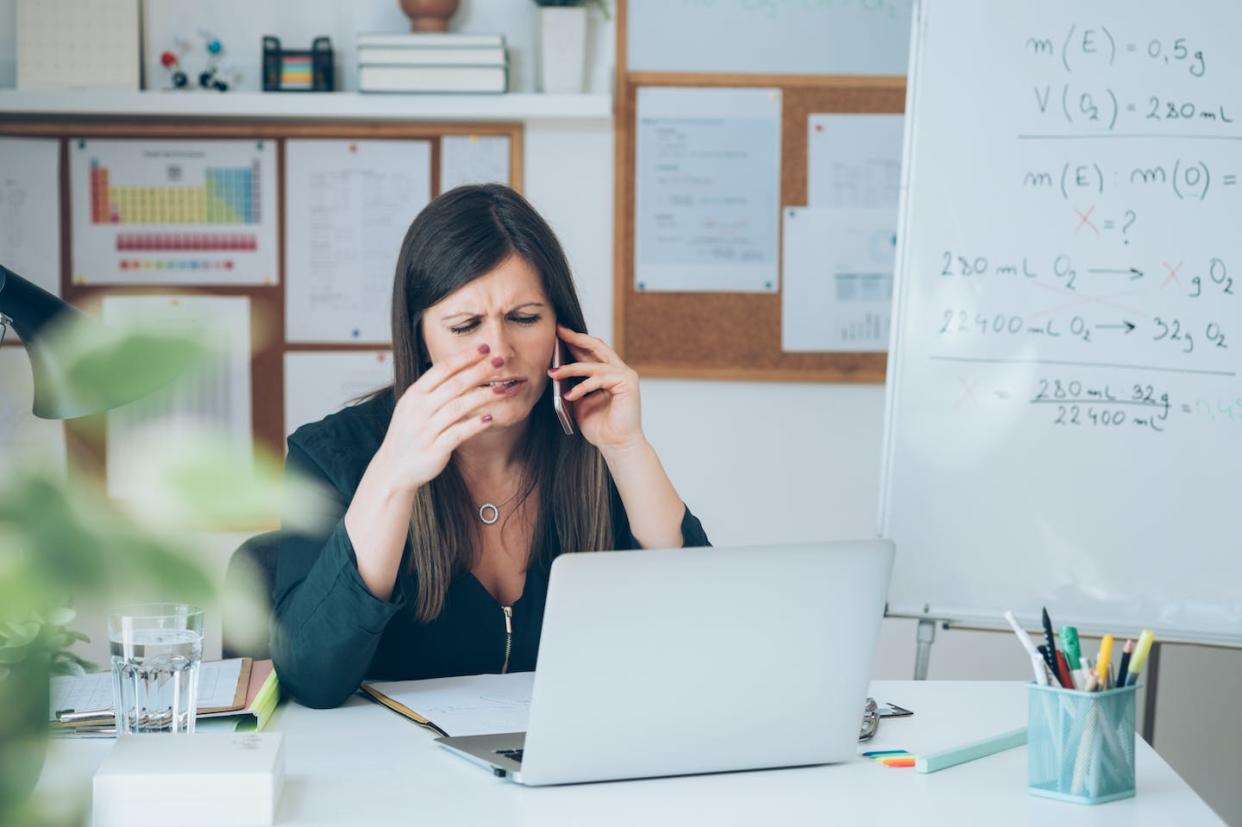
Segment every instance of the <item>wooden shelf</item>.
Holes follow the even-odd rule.
[[[611,96],[604,94],[538,94],[468,95],[328,93],[196,92],[117,92],[57,91],[39,92],[0,90],[0,117],[12,115],[31,116],[100,116],[155,117],[345,119],[503,121],[562,120],[609,120],[612,116]]]

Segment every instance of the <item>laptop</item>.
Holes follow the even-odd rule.
[[[894,555],[892,542],[878,540],[756,547],[575,553],[559,556],[552,567],[526,732],[439,738],[441,745],[515,782],[535,786],[822,764],[850,760],[856,753],[861,718]]]

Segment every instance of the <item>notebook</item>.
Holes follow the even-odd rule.
[[[230,729],[235,728],[239,731],[263,729],[279,699],[277,679],[271,660],[253,661],[249,657],[205,662],[200,667],[197,726],[206,720],[225,719]],[[52,734],[70,735],[110,729],[114,726],[111,671],[75,676],[60,676],[52,678],[49,718]]]
[[[368,698],[442,736],[475,735],[498,732],[518,732],[526,729],[535,672],[512,673],[444,678],[413,681],[368,682],[361,685],[360,690]]]

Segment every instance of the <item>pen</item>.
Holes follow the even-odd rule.
[[[1105,634],[1101,641],[1096,667],[1097,677],[1101,691],[1109,689],[1108,678],[1111,665],[1111,657],[1114,640],[1112,634]]]
[[[1127,685],[1131,685],[1137,682],[1141,670],[1144,665],[1154,639],[1154,633],[1149,629],[1143,629],[1140,635],[1133,655],[1130,661],[1128,674],[1125,679]]]
[[[57,712],[57,721],[63,723],[77,722],[94,719],[111,720],[114,718],[114,713],[110,710],[104,710],[84,711],[80,712],[72,710],[61,710]]]
[[[1117,674],[1117,686],[1122,687],[1126,685],[1128,672],[1128,666],[1132,656],[1134,644],[1133,640],[1127,639],[1123,647],[1122,654],[1119,663]]]
[[[1060,634],[1066,658],[1070,669],[1077,670],[1081,668],[1081,652],[1077,629],[1073,626],[1062,626],[1060,632]]]
[[[1004,616],[1030,658],[1034,670],[1036,684],[1042,686],[1047,686],[1049,682],[1045,667],[1046,661],[1037,650],[1034,643],[1026,632],[1018,623],[1012,611],[1005,611]]]
[[[1056,653],[1057,649],[1051,621],[1045,606],[1042,610],[1042,622],[1044,633],[1046,649],[1044,653],[1049,667],[1055,676],[1057,673]]]

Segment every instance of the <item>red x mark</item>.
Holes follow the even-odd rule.
[[[1074,208],[1075,213],[1080,217],[1080,223],[1076,226],[1075,235],[1084,225],[1089,226],[1099,237],[1100,231],[1090,220],[1090,216],[1096,207],[1093,205],[1084,213],[1076,208]]]
[[[1171,281],[1176,281],[1179,287],[1183,285],[1178,277],[1178,273],[1185,260],[1179,262],[1176,266],[1171,266],[1166,262],[1162,261],[1162,265],[1167,269],[1168,275],[1160,287],[1164,288]]]

